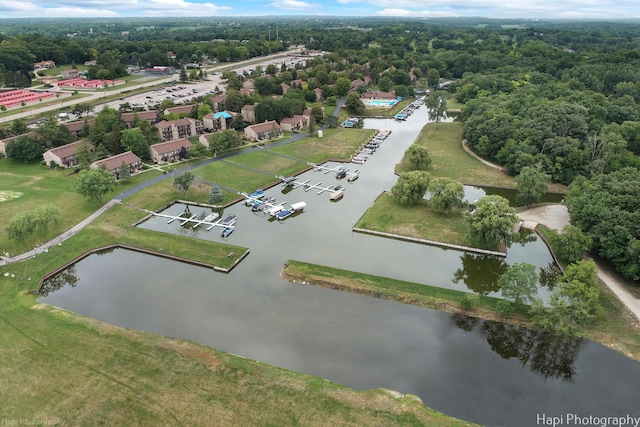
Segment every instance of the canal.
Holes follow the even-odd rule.
[[[281,222],[271,221],[238,204],[224,211],[238,215],[237,227],[228,242],[249,247],[251,254],[228,275],[197,267],[120,249],[86,258],[67,271],[65,280],[54,280],[41,301],[121,326],[196,341],[219,349],[292,370],[305,372],[361,389],[383,387],[418,395],[428,406],[453,416],[485,425],[536,425],[536,416],[571,413],[616,417],[636,411],[639,391],[633,379],[640,375],[640,364],[595,343],[576,340],[561,340],[520,328],[307,285],[289,283],[278,277],[284,263],[290,258],[427,284],[496,295],[495,279],[508,263],[527,261],[546,269],[552,260],[545,245],[536,239],[512,246],[506,260],[352,233],[351,226],[382,191],[389,190],[396,179],[392,168],[426,122],[426,112],[419,111],[406,122],[366,120],[365,127],[392,129],[392,134],[366,164],[348,167],[362,170],[359,180],[347,186],[343,200],[331,204],[327,193],[305,192],[300,187],[285,194],[276,186],[268,193],[287,203],[307,202],[306,212]],[[178,233],[193,233],[156,217],[140,225],[149,229]],[[308,171],[308,179],[328,185],[338,185],[334,175]],[[220,240],[219,233],[202,229],[193,237]],[[167,211],[177,213],[183,208],[176,204]]]

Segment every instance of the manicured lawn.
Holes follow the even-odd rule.
[[[293,174],[306,167],[306,163],[300,162],[290,158],[282,156],[266,151],[255,151],[257,152],[248,153],[234,157],[231,161],[234,163],[240,164],[266,172],[274,175],[287,176]]]
[[[270,148],[270,150],[276,152],[284,154],[310,162],[319,163],[331,159],[337,159],[348,160],[366,140],[370,136],[375,133],[373,130],[361,129],[350,129],[337,128],[324,130],[322,138],[316,136],[312,137],[308,137],[298,141],[278,147]]]
[[[433,177],[445,177],[461,181],[465,184],[489,185],[514,188],[516,184],[513,178],[488,166],[483,164],[464,151],[461,144],[462,138],[463,123],[458,122],[448,123],[429,123],[424,127],[414,143],[427,147],[432,158],[432,164],[428,171]],[[412,169],[404,159],[396,169],[400,173]]]
[[[5,159],[0,161],[0,191],[10,191],[22,193],[21,197],[0,203],[0,218],[4,218],[3,225],[8,225],[13,217],[20,212],[33,210],[42,205],[49,204],[57,207],[63,215],[61,223],[57,229],[51,227],[44,236],[38,232],[25,242],[20,243],[9,239],[3,226],[0,232],[0,253],[8,252],[12,254],[23,252],[51,238],[87,217],[99,207],[97,203],[86,199],[75,191],[75,175],[69,175],[70,169],[51,169],[38,163],[27,164]],[[159,174],[159,171],[151,170],[134,176],[127,183],[121,182],[116,183],[114,190],[105,196],[103,200],[108,200],[136,184]]]
[[[437,211],[429,207],[426,201],[413,206],[404,206],[397,203],[391,194],[385,192],[380,195],[373,204],[358,221],[355,226],[361,228],[447,243],[461,245],[466,245],[465,236],[469,228],[460,210],[445,214]]]

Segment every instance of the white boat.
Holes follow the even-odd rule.
[[[336,201],[343,197],[344,195],[344,190],[342,189],[341,189],[334,191],[330,196],[330,200],[332,201]]]

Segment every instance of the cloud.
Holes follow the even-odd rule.
[[[316,9],[322,7],[321,5],[315,5],[304,1],[296,0],[282,0],[270,3],[270,6],[278,9],[291,10],[305,10]]]
[[[415,11],[404,9],[384,9],[376,13],[377,15],[382,16],[415,17],[417,18],[422,17],[458,17],[461,15],[455,12],[449,11]]]

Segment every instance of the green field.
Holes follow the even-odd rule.
[[[513,178],[504,173],[483,164],[464,151],[461,145],[463,124],[459,122],[447,123],[429,123],[422,130],[414,143],[427,147],[432,159],[432,164],[428,171],[433,177],[445,177],[461,181],[465,184],[484,185],[489,185],[514,188],[516,184]],[[401,173],[412,169],[404,159],[397,168],[397,172]]]
[[[365,140],[376,132],[372,130],[360,129],[349,129],[336,128],[323,130],[323,137],[309,137],[302,140],[287,144],[279,147],[269,148],[269,150],[280,153],[310,162],[319,163],[331,159],[348,161],[365,142]]]
[[[385,192],[381,194],[355,225],[355,227],[405,236],[459,245],[466,245],[465,235],[469,229],[461,211],[456,211],[446,214],[430,208],[428,202],[424,201],[416,205],[410,206],[400,205],[390,193]]]

